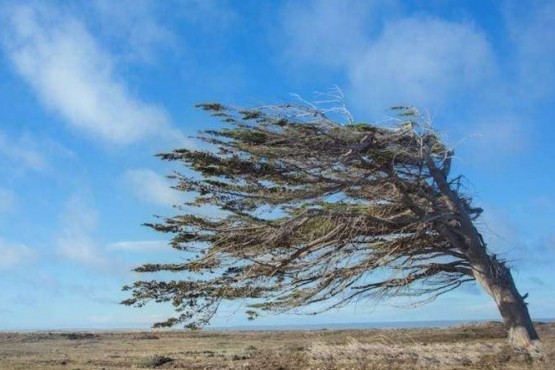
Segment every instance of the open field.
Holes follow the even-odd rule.
[[[537,325],[544,344],[544,360],[534,362],[524,354],[516,354],[505,347],[505,332],[499,323],[487,323],[443,329],[404,329],[277,331],[230,331],[223,332],[201,331],[97,332],[58,332],[0,333],[0,369],[21,369],[108,370],[137,368],[180,369],[423,369],[555,369],[555,323]]]

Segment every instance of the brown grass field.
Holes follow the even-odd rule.
[[[394,329],[275,331],[197,331],[99,332],[36,332],[20,333],[0,332],[0,369],[18,370],[49,369],[87,370],[144,369],[361,369],[555,369],[555,323],[537,325],[543,341],[544,357],[540,360],[533,360],[523,353],[516,353],[507,348],[505,341],[505,331],[500,323],[485,323],[441,329]]]

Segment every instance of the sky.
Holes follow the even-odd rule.
[[[120,287],[143,277],[131,269],[145,262],[178,261],[183,257],[166,245],[168,239],[141,225],[154,220],[154,215],[171,215],[184,198],[166,177],[175,168],[153,156],[180,147],[196,148],[198,144],[192,137],[198,130],[215,127],[218,123],[193,107],[196,103],[216,101],[241,107],[290,101],[295,93],[310,101],[321,99],[319,94],[339,86],[356,121],[380,123],[390,119],[389,106],[404,104],[416,106],[432,118],[434,126],[457,153],[452,173],[466,175],[466,190],[485,211],[478,224],[491,250],[510,261],[518,288],[529,295],[529,309],[534,318],[550,318],[555,310],[554,266],[555,260],[555,126],[551,117],[555,101],[555,1],[434,0],[422,1],[370,0],[242,1],[210,0],[152,1],[10,1],[0,0],[0,263],[0,330],[123,328],[145,328],[171,315],[171,307],[153,304],[140,309],[119,305],[128,296]],[[498,311],[489,297],[476,285],[468,285],[425,306],[413,307],[406,301],[361,302],[317,316],[275,315],[248,322],[244,313],[247,302],[226,303],[213,321],[214,326],[401,321],[499,319]]]

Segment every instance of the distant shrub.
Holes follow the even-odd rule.
[[[161,366],[167,363],[175,361],[173,360],[175,359],[166,356],[156,355],[147,359],[143,362],[142,367],[147,368],[156,368]]]
[[[64,337],[69,340],[79,340],[90,339],[94,339],[98,338],[98,334],[88,333],[62,333],[61,336]]]

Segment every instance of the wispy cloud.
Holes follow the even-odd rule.
[[[109,40],[115,41],[118,57],[126,60],[151,63],[159,59],[158,53],[163,47],[176,46],[176,36],[167,26],[168,17],[175,16],[165,13],[161,2],[150,0],[137,1],[133,0],[121,0],[116,2],[109,0],[97,0],[90,3],[96,16],[96,21],[101,24],[99,31]]]
[[[38,173],[49,176],[54,175],[61,169],[55,165],[58,160],[63,160],[67,164],[69,160],[75,159],[76,154],[57,141],[51,138],[26,132],[16,135],[0,131],[0,174],[4,179],[18,177],[23,174],[32,173]]]
[[[495,169],[500,170],[512,164],[511,163],[502,161],[503,158],[514,158],[514,156],[523,153],[533,145],[533,138],[532,129],[526,125],[526,119],[523,119],[519,113],[515,112],[511,113],[507,112],[496,115],[491,113],[475,118],[475,120],[465,126],[464,122],[460,122],[459,128],[451,128],[451,131],[456,132],[464,137],[459,142],[456,149],[461,149],[459,159],[464,162],[479,163],[481,167],[487,168],[489,170]]]
[[[112,143],[128,144],[151,136],[182,140],[181,134],[170,125],[168,116],[164,109],[146,102],[135,96],[115,71],[113,57],[100,46],[84,24],[74,17],[40,3],[33,3],[33,5],[19,5],[7,6],[2,9],[4,49],[16,70],[32,88],[42,103],[65,119],[71,126]]]
[[[309,65],[328,65],[341,68],[347,76],[350,85],[346,87],[349,98],[364,112],[376,115],[395,104],[412,104],[434,110],[439,106],[462,95],[478,91],[495,73],[494,54],[484,32],[471,23],[443,20],[424,15],[404,16],[397,1],[386,5],[382,2],[335,2],[320,0],[307,3],[290,3],[286,10],[283,24],[284,52],[286,56],[296,55],[291,60]],[[394,15],[387,15],[390,10]]]
[[[477,222],[479,230],[484,237],[490,249],[496,253],[502,253],[506,258],[508,253],[512,259],[515,255],[520,257],[519,251],[525,247],[523,240],[523,232],[518,223],[511,215],[508,209],[497,208],[489,205],[485,207],[485,211],[481,218]]]
[[[555,207],[555,203],[554,199],[549,196],[545,195],[541,195],[534,197],[531,201],[531,206],[536,207],[543,210],[549,209],[553,209]]]
[[[526,5],[515,2],[504,4],[507,33],[501,44],[492,45],[492,35],[486,29],[464,17],[447,19],[435,17],[432,9],[411,13],[408,6],[395,1],[386,5],[380,1],[367,2],[312,0],[307,2],[288,2],[282,17],[281,52],[288,62],[296,67],[312,68],[319,66],[343,75],[347,82],[342,88],[354,114],[362,118],[378,121],[384,118],[389,107],[400,104],[414,105],[430,112],[436,126],[440,128],[448,127],[449,136],[464,162],[502,168],[516,155],[522,154],[538,136],[541,123],[534,119],[529,109],[530,105],[540,97],[553,96],[555,82],[555,43],[547,41],[555,39],[554,23],[555,5],[551,2],[541,1]]]
[[[527,249],[523,251],[524,258],[532,267],[537,266],[551,266],[551,262],[555,257],[555,233],[551,232],[541,236]]]
[[[512,1],[504,3],[504,13],[508,32],[513,43],[511,46],[514,51],[509,60],[514,68],[516,87],[515,92],[519,93],[519,97],[527,100],[532,99],[542,99],[555,93],[555,2],[541,0],[530,3]]]
[[[92,235],[96,226],[98,215],[96,211],[83,196],[72,196],[67,202],[61,215],[60,220],[62,227],[57,240],[58,254],[64,258],[92,268],[106,269],[113,263],[95,241]]]
[[[0,238],[0,271],[10,270],[15,268],[19,266],[30,262],[36,258],[37,254],[35,250],[28,246],[24,244],[15,242],[11,242]]]
[[[518,271],[521,270],[527,273],[536,273],[547,265],[549,265],[555,256],[555,234],[531,234],[524,226],[521,220],[516,219],[513,213],[507,208],[494,207],[490,205],[486,205],[484,214],[477,222],[478,227],[491,251],[500,255],[509,261]]]
[[[368,41],[368,32],[374,30],[379,26],[378,15],[385,13],[395,6],[396,1],[357,1],[347,0],[343,1],[314,0],[301,2],[288,2],[281,11],[283,31],[284,58],[289,64],[301,62],[311,65],[324,65],[336,67],[343,67],[364,50],[364,46]]]
[[[15,192],[10,189],[4,188],[0,186],[0,228],[4,225],[8,225],[13,219],[13,215],[18,213],[20,205],[20,200]]]
[[[142,252],[163,251],[169,249],[167,241],[160,240],[148,241],[142,240],[137,241],[124,241],[112,243],[109,244],[105,247],[109,250],[118,250],[132,252]]]
[[[175,2],[175,9],[177,14],[193,24],[198,28],[204,31],[221,31],[235,24],[238,20],[240,16],[235,10],[233,6],[233,1],[227,0],[186,0]]]
[[[30,136],[26,135],[17,137],[9,137],[1,132],[0,133],[0,158],[4,157],[10,161],[16,163],[18,168],[23,168],[38,171],[44,170],[47,166],[47,161],[43,153],[39,149],[35,140],[33,140]]]
[[[551,234],[547,239],[547,244],[549,248],[553,251],[555,251],[555,233],[553,234]]]
[[[143,168],[127,170],[124,174],[124,180],[130,187],[133,193],[140,199],[148,203],[165,206],[171,206],[181,204],[183,201],[183,195],[179,192],[171,188],[171,182],[166,178],[152,170]]]
[[[11,191],[6,189],[0,188],[0,219],[2,219],[2,214],[6,214],[7,213],[13,209],[16,203],[16,198],[15,194]]]
[[[362,56],[350,61],[347,66],[352,91],[358,105],[366,105],[375,112],[399,103],[421,106],[433,110],[439,106],[464,94],[475,91],[489,78],[494,66],[492,52],[484,34],[470,24],[452,22],[430,18],[411,18],[388,23],[379,37],[375,40],[369,42]]]

